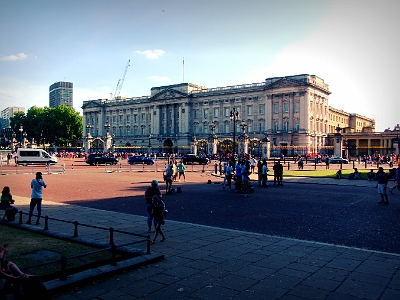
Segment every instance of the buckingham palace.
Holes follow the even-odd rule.
[[[301,75],[267,78],[264,82],[212,88],[190,83],[183,83],[151,88],[150,96],[126,98],[88,100],[83,102],[83,124],[86,135],[84,141],[87,150],[98,151],[102,149],[109,151],[113,148],[128,148],[138,152],[165,152],[184,153],[195,152],[208,154],[225,152],[250,153],[259,156],[265,156],[267,151],[273,156],[282,153],[286,155],[309,154],[315,153],[334,154],[334,135],[343,129],[353,132],[374,132],[375,124],[373,119],[329,107],[329,87],[322,78],[314,75],[303,74]]]

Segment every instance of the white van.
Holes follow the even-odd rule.
[[[57,158],[53,156],[52,156],[44,150],[42,149],[20,148],[17,151],[17,163],[20,164],[53,164],[57,163]]]

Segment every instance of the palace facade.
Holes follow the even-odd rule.
[[[272,155],[282,152],[287,155],[333,152],[333,137],[339,126],[342,133],[353,133],[374,132],[375,128],[374,120],[358,115],[338,110],[329,106],[330,87],[320,78],[314,75],[303,74],[301,75],[267,78],[264,82],[213,88],[209,88],[191,83],[185,83],[151,88],[150,96],[126,98],[88,100],[83,103],[83,121],[86,132],[87,147],[95,150],[101,148],[108,149],[113,145],[117,147],[129,147],[144,151],[190,152],[192,143],[199,144],[199,152],[210,152],[207,144],[211,142],[210,137],[214,137],[217,145],[214,152],[233,150],[227,146],[235,140],[235,146],[241,137],[246,139],[248,147],[241,150],[259,154],[263,142],[269,140]],[[107,145],[107,136],[112,138],[111,145]]]

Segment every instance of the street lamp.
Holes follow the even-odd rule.
[[[27,133],[25,131],[23,134],[23,146],[21,147],[25,148],[25,142],[27,137]]]
[[[399,124],[397,124],[394,129],[396,130],[396,135],[397,147],[397,151],[396,155],[399,155],[400,150],[399,143],[400,142],[399,138],[399,134],[400,128]]]
[[[109,149],[108,144],[109,146],[108,142],[109,134],[110,125],[108,121],[107,120],[104,126],[104,127],[106,131],[105,138],[104,140],[105,144],[104,151],[108,151]]]
[[[151,134],[149,134],[148,139],[148,150],[149,148],[148,152],[148,156],[150,156],[151,142],[151,136],[152,138]]]
[[[233,155],[232,160],[235,164],[236,148],[236,122],[239,118],[239,113],[236,108],[237,107],[233,107],[233,108],[230,113],[230,118],[231,122],[233,120],[234,125],[233,136]]]
[[[22,137],[23,127],[21,124],[19,129],[20,133],[20,144],[22,148]]]
[[[12,152],[16,151],[15,150],[15,144],[14,146],[16,135],[14,131],[13,130],[12,137],[11,145],[12,147]]]

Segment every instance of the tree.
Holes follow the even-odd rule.
[[[41,144],[50,143],[54,144],[56,140],[58,145],[66,145],[75,141],[82,137],[82,118],[77,111],[64,105],[62,105],[56,108],[51,108],[47,107],[41,108],[34,106],[27,111],[26,115],[22,112],[18,112],[14,114],[14,117],[10,118],[11,122],[11,126],[16,133],[20,126],[22,125],[27,134],[28,138],[34,138],[36,142]]]

